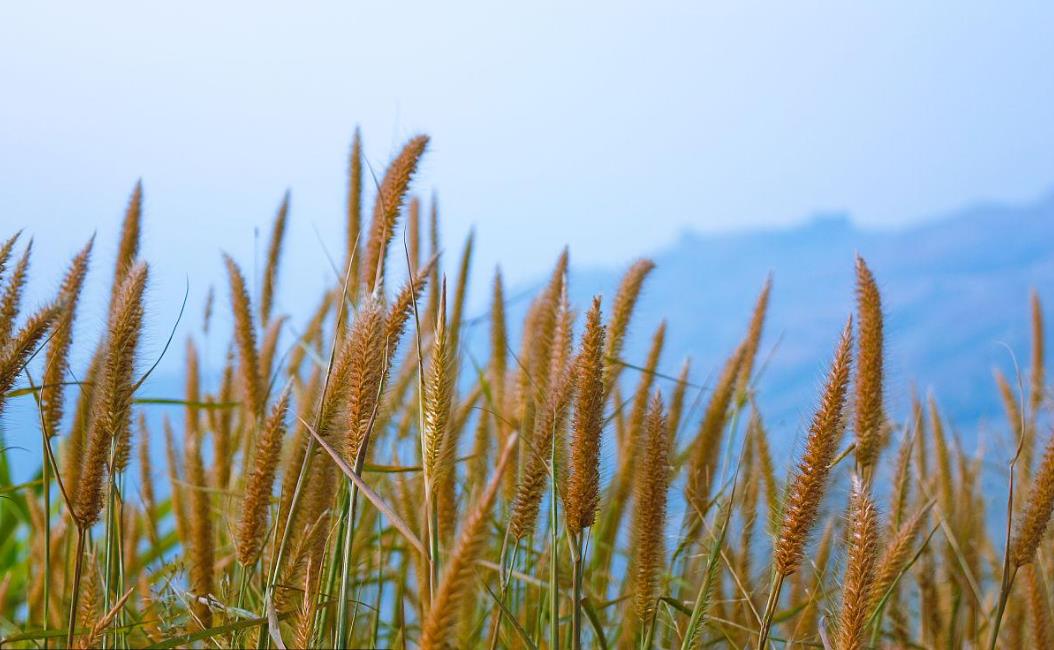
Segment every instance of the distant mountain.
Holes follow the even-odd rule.
[[[1050,333],[1054,330],[1054,194],[1024,206],[980,204],[913,227],[887,231],[859,229],[844,215],[822,215],[801,226],[786,230],[714,235],[685,234],[674,245],[651,256],[658,265],[647,282],[626,355],[629,360],[642,360],[653,328],[664,318],[669,326],[661,370],[675,376],[685,356],[693,358],[693,381],[707,383],[744,334],[751,309],[767,275],[772,274],[773,290],[761,355],[768,358],[760,384],[760,404],[776,439],[789,443],[802,434],[816,402],[819,387],[840,331],[854,304],[854,254],[864,255],[880,284],[886,316],[888,401],[892,417],[904,417],[913,385],[932,392],[969,445],[979,427],[1005,432],[1002,409],[992,374],[996,366],[1013,378],[1014,360],[1027,373],[1030,344],[1029,293],[1034,287],[1046,301]],[[600,291],[609,305],[622,270],[580,268],[572,272],[571,286],[575,303],[583,306],[592,294]]]

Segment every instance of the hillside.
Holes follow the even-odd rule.
[[[838,333],[853,305],[853,262],[856,251],[866,257],[882,288],[887,322],[887,359],[890,412],[896,417],[904,414],[913,384],[924,392],[932,389],[952,421],[968,438],[983,423],[1002,428],[1002,412],[992,376],[994,366],[1013,376],[1014,356],[1024,371],[1029,355],[1029,293],[1034,287],[1046,301],[1050,320],[1054,320],[1054,193],[1026,206],[978,205],[899,231],[860,230],[844,215],[823,215],[789,230],[715,235],[684,234],[674,245],[653,255],[657,267],[649,280],[635,323],[629,359],[643,359],[649,334],[663,317],[668,322],[667,345],[661,369],[675,375],[686,355],[692,357],[694,381],[704,383],[743,335],[752,305],[768,273],[773,275],[773,291],[763,350],[770,355],[761,383],[760,402],[769,424],[781,439],[799,434],[813,406],[818,385]],[[611,296],[622,271],[609,269],[578,269],[572,278],[573,299],[581,306],[594,291]]]

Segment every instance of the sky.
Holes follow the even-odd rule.
[[[164,314],[190,281],[193,301],[221,274],[221,249],[252,265],[256,228],[265,231],[284,191],[293,192],[283,300],[294,309],[329,272],[324,253],[339,256],[342,239],[346,160],[353,130],[361,126],[369,165],[378,174],[403,141],[420,131],[433,136],[415,191],[439,196],[445,248],[456,251],[471,228],[476,229],[476,267],[484,278],[500,262],[511,284],[539,276],[567,243],[577,264],[616,267],[671,242],[682,232],[774,227],[797,223],[819,211],[844,210],[866,227],[896,227],[980,200],[1026,201],[1054,188],[1054,39],[1054,4],[1047,2],[750,2],[297,2],[3,3],[0,7],[0,232],[23,228],[36,238],[35,268],[53,288],[67,259],[96,231],[99,264],[110,265],[121,213],[136,178],[145,186],[144,256],[154,263],[152,297]]]

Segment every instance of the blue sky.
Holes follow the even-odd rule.
[[[189,274],[195,297],[221,276],[218,250],[229,250],[248,265],[253,255],[253,228],[265,227],[287,187],[293,201],[286,289],[301,284],[312,291],[285,292],[289,307],[299,308],[298,295],[314,295],[313,287],[327,272],[321,251],[341,242],[345,159],[354,126],[362,125],[369,162],[379,171],[401,141],[418,131],[434,136],[417,189],[438,189],[449,249],[475,225],[478,269],[485,275],[500,261],[513,281],[535,277],[566,242],[579,264],[621,265],[674,239],[683,230],[766,227],[802,220],[817,210],[846,209],[862,224],[893,227],[980,199],[1026,201],[1054,186],[1054,5],[1048,2],[350,3],[184,2],[181,3],[15,3],[0,6],[0,226],[37,235],[37,273],[55,270],[96,230],[100,233],[98,264],[110,265],[112,234],[135,178],[142,177],[146,188],[145,255],[155,263],[153,298],[162,306],[178,299]]]

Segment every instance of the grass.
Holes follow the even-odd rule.
[[[755,403],[763,400],[763,331],[772,283],[766,280],[753,313],[712,315],[744,320],[744,339],[716,367],[710,389],[695,384],[687,361],[678,376],[663,374],[665,323],[653,334],[647,359],[625,359],[635,306],[654,264],[644,259],[631,264],[616,294],[580,306],[569,303],[567,250],[525,312],[520,341],[511,340],[504,286],[497,273],[486,327],[486,358],[469,355],[465,311],[474,239],[451,265],[438,248],[438,211],[434,203],[426,221],[411,185],[429,138],[412,137],[381,178],[364,184],[361,138],[356,131],[349,167],[346,247],[339,271],[312,314],[278,314],[283,239],[292,222],[287,195],[277,211],[261,276],[247,278],[237,260],[224,255],[228,286],[185,342],[184,395],[139,395],[146,369],[138,351],[149,292],[149,261],[138,256],[143,186],[135,185],[117,241],[106,328],[98,342],[72,337],[85,275],[94,270],[94,238],[71,260],[53,300],[35,311],[22,305],[33,248],[18,232],[0,244],[0,408],[12,400],[34,400],[39,428],[9,432],[7,444],[39,449],[39,469],[28,482],[13,484],[6,448],[0,454],[0,647],[103,647],[684,648],[1040,647],[1052,640],[1050,520],[1054,502],[1054,444],[1038,434],[1048,411],[1041,303],[1033,296],[1033,346],[1027,380],[996,376],[1016,454],[1005,462],[1007,519],[991,525],[989,471],[947,431],[937,400],[917,398],[903,421],[887,412],[881,282],[862,259],[855,260],[857,306],[842,332],[829,333],[834,353],[826,384],[809,409],[814,414],[800,458],[773,458],[770,433]],[[198,349],[224,349],[220,382],[202,381]],[[209,330],[212,310],[227,308],[235,325],[221,348]],[[168,467],[152,468],[150,447],[164,442]],[[370,223],[363,223],[364,185],[375,186]],[[157,426],[154,411],[183,412]],[[92,359],[86,367],[70,367],[70,357]]]

